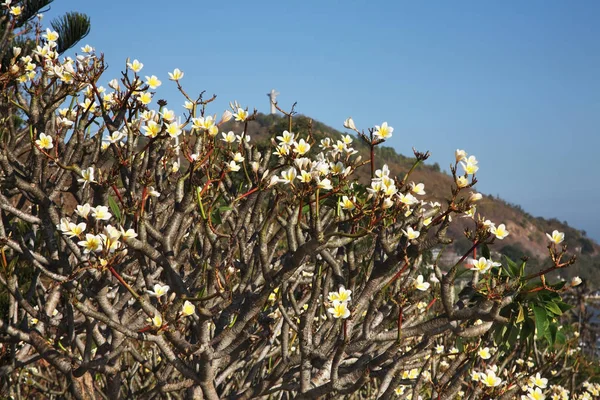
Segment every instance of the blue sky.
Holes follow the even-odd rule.
[[[284,107],[298,101],[298,111],[341,130],[343,120],[351,115],[360,129],[386,121],[396,129],[389,144],[405,155],[413,148],[432,151],[432,160],[447,169],[456,148],[461,148],[480,159],[478,190],[488,194],[497,194],[536,216],[555,217],[587,231],[590,236],[600,241],[600,178],[600,23],[600,1],[411,2],[391,1],[252,1],[102,1],[54,0],[45,22],[66,11],[83,11],[91,17],[92,30],[84,42],[105,53],[109,68],[107,78],[118,77],[127,57],[139,59],[145,65],[141,75],[157,75],[163,82],[156,98],[166,98],[172,108],[184,104],[166,73],[177,67],[186,72],[182,83],[188,92],[219,95],[211,112],[220,114],[232,99],[263,112],[268,112],[267,92],[274,88],[280,92],[279,103]]]

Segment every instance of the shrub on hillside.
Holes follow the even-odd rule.
[[[104,58],[87,45],[75,59],[60,59],[54,50],[55,32],[48,31],[33,54],[25,55],[14,49],[9,70],[3,76],[6,111],[0,133],[0,283],[8,295],[8,306],[0,322],[0,372],[2,393],[13,398],[267,398],[496,398],[568,398],[568,390],[596,397],[600,388],[585,375],[594,367],[578,352],[577,330],[559,325],[560,317],[569,307],[560,296],[578,283],[547,283],[545,274],[572,264],[558,231],[551,238],[549,267],[538,273],[527,272],[524,263],[491,258],[489,247],[509,234],[504,228],[474,213],[477,159],[457,150],[451,171],[455,182],[444,204],[426,202],[426,185],[411,181],[411,173],[429,154],[415,151],[415,163],[400,177],[393,176],[375,157],[377,147],[394,133],[387,123],[362,131],[349,118],[344,125],[354,133],[338,141],[314,139],[310,131],[293,132],[293,112],[287,113],[289,128],[273,138],[274,147],[262,151],[254,146],[247,125],[256,115],[234,102],[219,118],[209,112],[213,98],[193,97],[181,87],[185,75],[177,69],[167,75],[186,101],[183,113],[155,97],[162,82],[137,60],[129,61],[127,71],[103,88]],[[459,260],[447,266],[440,262],[451,220],[466,217],[474,222],[465,235],[470,244]],[[361,160],[352,147],[359,140],[370,149],[371,159]],[[358,185],[353,176],[362,167],[372,176],[369,186]],[[220,127],[232,118],[244,124],[243,131],[221,131]],[[9,123],[16,114],[23,116],[23,124]]]

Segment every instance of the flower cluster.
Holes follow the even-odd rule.
[[[341,285],[337,292],[330,292],[328,296],[328,300],[332,303],[332,307],[327,310],[334,318],[340,318],[345,319],[349,318],[351,314],[347,304],[351,301],[351,291],[346,289]]]

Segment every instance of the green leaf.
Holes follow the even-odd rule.
[[[546,303],[545,308],[549,311],[556,315],[561,315],[562,313],[562,311],[558,305],[553,302],[548,302],[550,303]]]
[[[566,343],[566,339],[565,335],[561,331],[557,331],[556,336],[556,343],[560,345],[564,345]]]
[[[108,203],[111,210],[119,222],[122,222],[121,216],[121,211],[118,204],[112,196],[108,195]]]
[[[513,348],[516,342],[518,337],[521,330],[519,326],[513,325],[510,330],[510,334],[508,336],[507,341],[507,345],[509,349]]]
[[[563,302],[559,300],[557,302],[555,299],[554,304],[555,304],[559,307],[562,312],[563,313],[573,308],[573,306]]]
[[[549,344],[552,345],[555,343],[558,330],[556,324],[553,323],[549,325],[549,328],[547,332],[546,333],[546,337],[548,341]]]
[[[503,325],[499,325],[496,329],[493,335],[494,342],[496,346],[500,346],[503,342],[503,338],[507,328]]]
[[[490,258],[491,260],[491,255],[489,247],[488,248],[487,244],[483,244],[481,248],[482,256],[489,260]]]
[[[211,215],[211,223],[215,226],[221,225],[222,222],[220,213],[218,209],[215,209]]]
[[[535,326],[537,330],[537,335],[539,339],[545,336],[546,331],[548,323],[548,319],[547,314],[544,308],[537,306],[533,306],[533,310],[535,319]]]
[[[519,267],[516,263],[506,256],[504,256],[506,260],[507,266],[505,269],[507,269],[507,271],[511,277],[515,277],[519,275],[520,271]]]
[[[520,272],[519,273],[519,277],[521,277],[525,275],[526,262],[524,260],[521,264]]]

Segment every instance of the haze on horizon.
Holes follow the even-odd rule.
[[[267,114],[269,102],[265,94],[275,87],[281,94],[277,99],[284,108],[298,101],[297,111],[341,130],[343,121],[350,115],[362,130],[385,121],[394,127],[394,137],[387,143],[403,154],[411,154],[411,147],[432,152],[431,162],[438,162],[446,171],[458,147],[480,159],[479,190],[519,205],[530,214],[565,221],[600,242],[600,181],[597,175],[600,171],[600,76],[600,3],[593,1],[568,2],[550,1],[507,2],[413,3],[383,1],[375,3],[305,1],[294,6],[285,2],[195,2],[180,4],[151,1],[121,1],[85,2],[73,0],[55,0],[45,17],[47,25],[53,17],[68,11],[81,11],[91,16],[92,32],[80,45],[87,43],[104,53],[110,67],[106,78],[119,77],[127,56],[145,63],[141,75],[157,75],[163,82],[155,98],[163,98],[181,114],[183,101],[166,73],[178,67],[186,73],[181,83],[192,95],[204,90],[219,97],[209,112],[220,114],[233,99]]]

